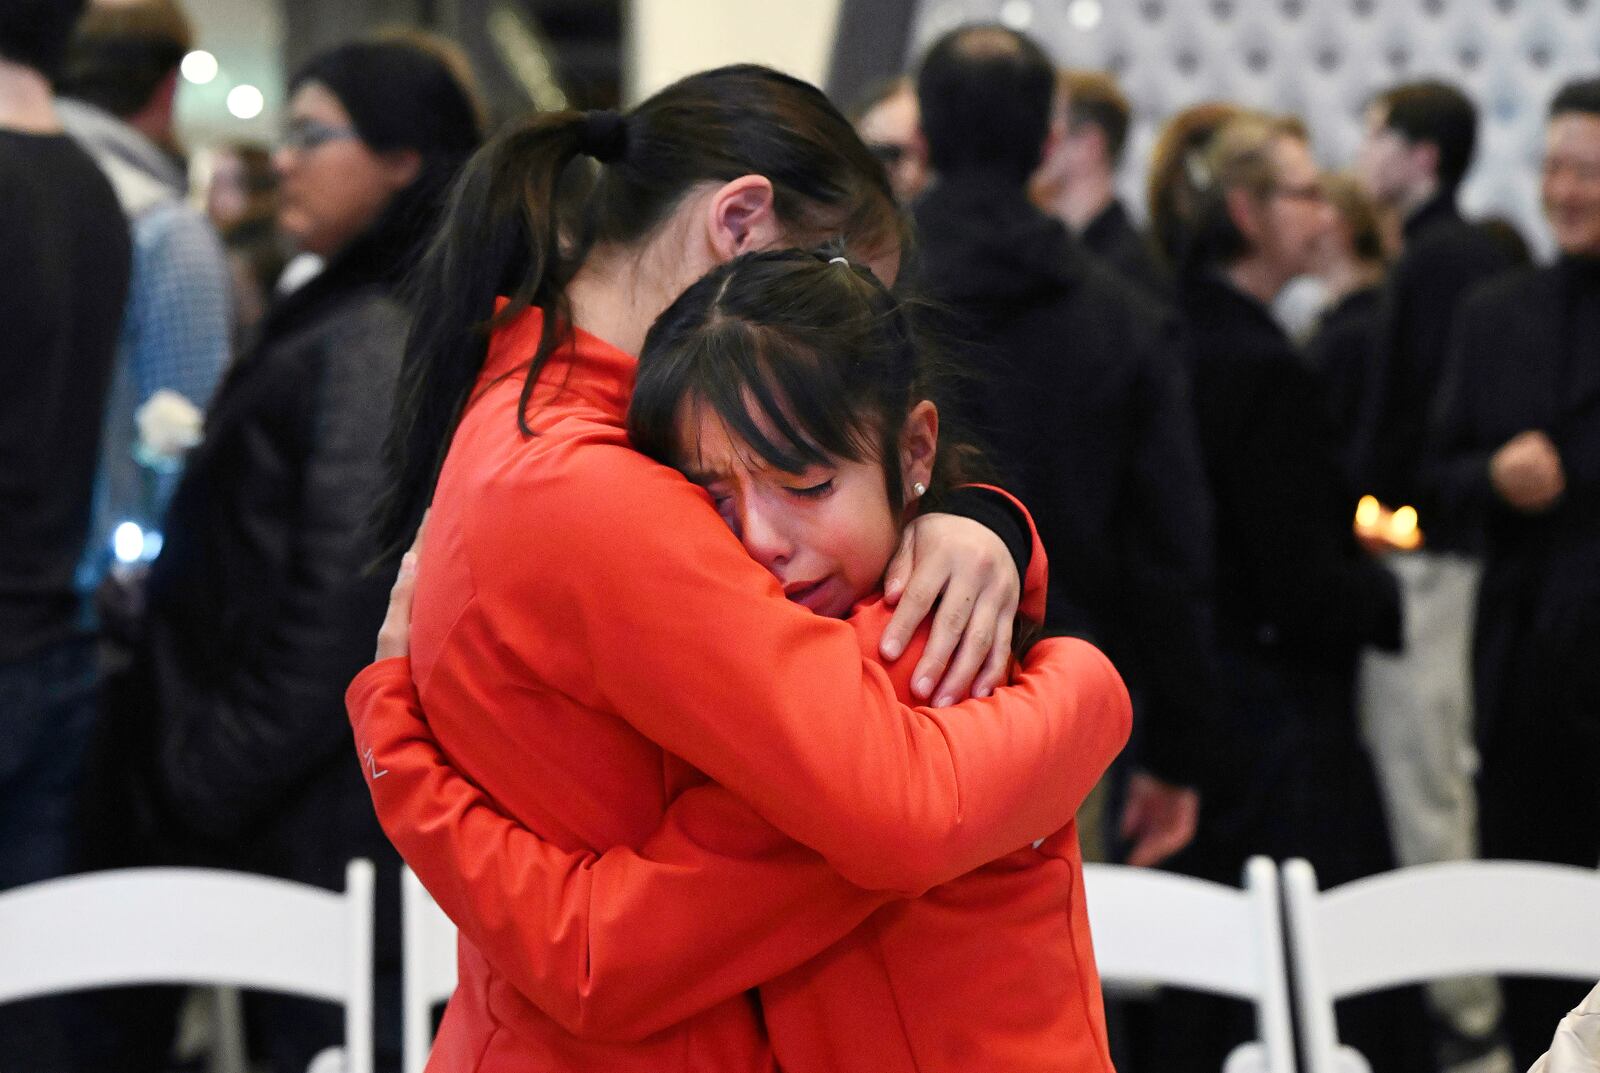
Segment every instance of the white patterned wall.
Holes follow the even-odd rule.
[[[1002,21],[1039,39],[1062,65],[1106,69],[1118,77],[1136,110],[1121,182],[1131,208],[1143,214],[1143,170],[1159,125],[1172,112],[1200,100],[1222,98],[1302,115],[1311,128],[1317,154],[1328,167],[1348,167],[1360,142],[1362,109],[1374,92],[1406,78],[1441,77],[1465,88],[1481,109],[1477,161],[1463,189],[1463,202],[1471,213],[1496,213],[1511,217],[1542,250],[1550,248],[1537,203],[1544,112],[1556,87],[1570,78],[1600,75],[1600,0],[922,0],[912,32],[912,60],[938,35],[968,21]]]

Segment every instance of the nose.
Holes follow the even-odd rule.
[[[761,496],[751,496],[741,504],[739,512],[739,538],[751,557],[770,571],[786,564],[793,553],[793,541],[780,513],[761,501]]]

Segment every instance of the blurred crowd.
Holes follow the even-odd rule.
[[[1133,212],[1116,195],[1131,110],[1112,77],[1062,70],[1026,35],[987,25],[959,30],[849,111],[906,209],[914,239],[898,286],[922,295],[971,383],[953,416],[988,444],[1003,481],[1032,511],[1052,567],[1046,630],[1091,638],[1112,656],[1136,698],[1135,741],[1105,786],[1104,857],[1234,883],[1250,854],[1310,858],[1324,887],[1406,864],[1484,856],[1596,865],[1600,855],[1600,245],[1600,77],[1568,83],[1548,103],[1541,192],[1558,257],[1540,265],[1510,224],[1464,217],[1456,193],[1473,160],[1478,113],[1460,89],[1434,80],[1393,85],[1370,101],[1360,156],[1335,173],[1320,168],[1303,121],[1217,100],[1169,117],[1151,156],[1146,204]],[[212,146],[204,197],[196,197],[172,118],[180,61],[194,42],[177,0],[0,0],[0,567],[0,890],[84,869],[150,863],[219,864],[339,888],[350,856],[379,861],[379,1068],[394,1068],[398,1052],[398,860],[374,821],[343,709],[344,686],[369,659],[395,564],[378,562],[368,520],[385,487],[384,443],[408,318],[404,284],[456,174],[488,127],[464,59],[446,43],[414,32],[351,42],[315,56],[288,80],[288,122],[277,145]],[[1505,1055],[1525,1069],[1583,988],[1470,979],[1345,1005],[1341,1034],[1384,1070],[1455,1066]],[[0,1070],[25,1053],[29,1069],[165,1069],[182,1005],[176,990],[143,989],[0,1009]],[[1213,1070],[1253,1030],[1244,1008],[1178,994],[1112,1009],[1113,1048],[1125,1071]],[[274,1070],[297,1071],[343,1032],[335,1010],[267,996],[249,1007],[258,1056]],[[1291,282],[1316,279],[1317,315],[1291,329],[1275,306]]]

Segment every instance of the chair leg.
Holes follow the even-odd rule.
[[[213,1017],[213,1033],[209,1064],[209,1073],[249,1073],[245,1036],[242,997],[237,988],[217,987],[211,990]]]

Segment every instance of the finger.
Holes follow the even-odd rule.
[[[410,618],[413,599],[418,557],[414,551],[408,551],[402,557],[396,580],[391,590],[388,606],[379,633],[375,658],[379,660],[408,655]]]
[[[1140,838],[1129,851],[1126,860],[1127,865],[1131,867],[1151,867],[1164,859],[1156,838],[1152,835],[1147,833],[1144,837]]]
[[[409,550],[420,557],[427,528],[429,518],[431,514],[431,508],[424,511],[412,544]]]
[[[974,684],[973,695],[977,697],[988,697],[1007,680],[1012,660],[1012,649],[1015,617],[1005,617],[998,623],[995,641]]]
[[[947,699],[949,703],[956,703],[976,694],[976,678],[1001,643],[1000,626],[1003,621],[1009,624],[1010,618],[1003,613],[1004,599],[996,592],[981,593],[964,628],[958,649],[935,695]],[[1009,646],[1009,636],[1004,643]]]
[[[936,571],[934,565],[924,560],[907,583],[880,645],[885,658],[893,660],[900,656],[924,619],[928,616],[948,580],[948,575]],[[913,677],[913,692],[924,699],[930,695],[954,644],[950,641],[942,652],[935,652],[931,638],[928,648]],[[929,670],[927,652],[939,656],[937,668]],[[919,687],[924,677],[928,677],[925,688]]]
[[[973,658],[971,652],[958,652],[972,620],[978,595],[976,587],[952,577],[933,616],[927,650],[913,678],[917,684],[925,680],[937,684],[930,687],[930,695],[937,697],[935,704],[940,706],[956,703],[967,696],[971,681],[992,639],[992,623],[983,624],[984,651]],[[963,662],[963,673],[952,676],[957,658]]]
[[[915,556],[914,554],[916,527],[914,523],[906,529],[895,554],[891,560],[885,573],[884,588],[885,601],[892,606],[898,602],[911,574]]]

